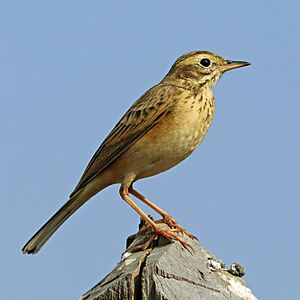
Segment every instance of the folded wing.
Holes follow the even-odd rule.
[[[174,93],[170,91],[176,87],[159,84],[149,90],[134,103],[117,124],[99,147],[86,168],[79,182],[70,196],[71,197],[78,191],[84,187],[128,149],[132,145],[144,135],[148,131],[161,121],[160,120],[171,111],[176,101],[170,99]]]

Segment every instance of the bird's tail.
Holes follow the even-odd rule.
[[[26,244],[22,249],[23,254],[33,254],[37,253],[48,240],[63,223],[80,207],[89,199],[89,197],[85,197],[79,192],[72,196],[53,216],[40,228]]]

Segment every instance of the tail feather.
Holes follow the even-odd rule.
[[[26,244],[22,249],[23,254],[33,254],[37,253],[48,240],[63,223],[79,208],[90,198],[80,196],[80,193],[77,193],[70,198],[47,222],[40,228]]]

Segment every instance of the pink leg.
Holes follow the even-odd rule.
[[[185,240],[180,237],[174,232],[173,231],[160,228],[154,221],[137,206],[134,201],[130,198],[128,189],[122,186],[121,187],[119,192],[121,197],[121,198],[135,210],[151,227],[154,233],[154,234],[162,236],[169,240],[175,239],[179,241],[185,248],[189,248],[193,249]]]
[[[134,189],[132,185],[131,185],[128,190],[129,193],[133,195],[140,200],[150,207],[164,218],[164,219],[157,222],[163,222],[167,224],[172,228],[175,228],[189,236],[190,238],[194,238],[194,236],[186,230],[180,225],[176,222],[176,220],[171,217],[172,216],[160,208],[159,207],[144,196]]]

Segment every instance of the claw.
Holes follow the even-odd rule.
[[[189,251],[191,250],[193,255],[195,252],[192,246],[177,234],[171,230],[167,230],[159,228],[155,229],[153,227],[154,234],[158,236],[162,236],[168,240],[171,241],[175,239],[176,240],[180,242],[183,246],[185,248]]]
[[[165,215],[163,218],[155,222],[156,223],[165,223],[170,227],[173,229],[177,229],[178,231],[183,233],[190,237],[190,238],[194,239],[195,237],[180,225],[177,223],[175,219],[174,219],[169,215]]]

